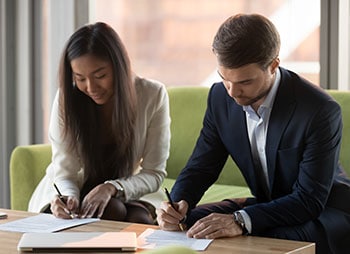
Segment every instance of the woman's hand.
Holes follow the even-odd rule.
[[[156,210],[157,214],[157,221],[161,229],[171,231],[176,231],[181,229],[179,226],[181,219],[182,221],[185,217],[188,209],[188,204],[186,201],[182,200],[179,202],[174,202],[175,209],[171,206],[169,202],[166,201],[162,202],[160,208]]]
[[[242,235],[242,229],[234,221],[232,214],[225,214],[213,213],[197,221],[187,232],[187,237],[199,238],[203,238],[212,239],[226,237],[231,237],[239,235]]]
[[[101,218],[106,207],[112,196],[115,195],[116,191],[115,187],[111,184],[108,183],[104,184],[100,184],[98,185],[94,188],[87,194],[82,202],[80,213],[81,218],[87,218],[85,217],[92,218],[97,211],[97,218]]]
[[[51,201],[51,207],[50,207],[52,214],[56,217],[66,219],[70,219],[76,217],[76,216],[79,212],[78,213],[79,207],[79,201],[76,197],[70,196],[69,197],[65,196],[61,197],[57,196]],[[62,202],[61,198],[62,199],[64,200]]]

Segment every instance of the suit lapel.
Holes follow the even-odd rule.
[[[276,160],[278,149],[280,142],[282,136],[295,108],[295,97],[292,85],[286,77],[287,73],[281,69],[281,80],[275,99],[270,117],[267,135],[266,140],[266,154],[267,164],[269,179],[269,183],[270,194],[274,183],[274,178],[276,166]]]
[[[266,141],[266,155],[269,180],[269,187],[263,198],[258,187],[259,183],[255,180],[260,179],[254,167],[250,144],[247,129],[246,117],[242,107],[236,104],[233,99],[229,99],[227,105],[229,114],[228,118],[230,134],[226,136],[229,140],[229,147],[233,148],[229,151],[242,173],[251,189],[252,193],[265,199],[270,197],[274,182],[274,177],[276,165],[276,160],[279,144],[282,136],[295,108],[295,98],[293,89],[293,85],[288,77],[288,73],[281,67],[281,80],[275,99],[270,117]]]
[[[242,108],[242,107],[233,102],[232,98],[228,103],[229,111],[229,125],[230,135],[228,135],[230,140],[229,142],[231,149],[230,153],[234,159],[237,165],[241,170],[242,173],[251,189],[251,191],[257,198],[262,197],[262,192],[267,193],[258,187],[262,185],[259,182],[260,177],[257,173],[253,163],[253,159],[251,150],[250,143],[247,131],[247,126],[245,113]]]

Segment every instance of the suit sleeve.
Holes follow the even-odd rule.
[[[213,107],[214,103],[223,99],[219,98],[220,94],[214,92],[212,87],[208,96],[207,108],[203,122],[203,126],[193,152],[187,164],[178,177],[172,189],[171,195],[174,201],[178,201],[183,199],[188,202],[190,209],[194,207],[198,203],[205,192],[217,179],[227,159],[228,154],[218,134],[215,124],[215,115]]]

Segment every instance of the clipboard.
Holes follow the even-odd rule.
[[[89,252],[94,251],[101,251],[106,252],[117,251],[119,252],[136,251],[137,247],[137,240],[135,232],[59,232],[55,233],[24,233],[21,238],[17,246],[17,251],[30,252],[65,252],[70,251],[74,252],[81,251]]]

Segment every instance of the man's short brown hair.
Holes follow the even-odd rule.
[[[238,14],[227,19],[219,28],[214,38],[213,45],[213,50],[218,58],[219,64],[227,68],[237,68],[247,64],[256,63],[260,65],[264,69],[278,56],[280,47],[280,37],[276,28],[270,20],[263,16],[258,14],[251,14],[247,15],[243,14]]]

